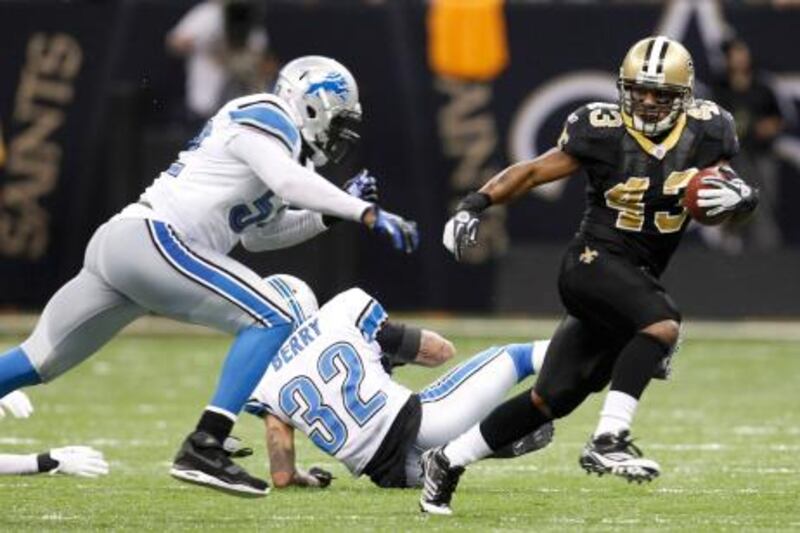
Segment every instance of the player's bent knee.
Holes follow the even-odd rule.
[[[532,398],[535,406],[544,414],[549,418],[554,419],[563,418],[573,411],[582,401],[584,397],[578,398],[566,391],[558,392],[555,394],[549,395],[546,401],[540,392],[532,391]]]
[[[680,324],[675,320],[668,319],[657,322],[646,327],[641,330],[642,333],[652,336],[666,346],[671,347],[677,343],[680,333]]]

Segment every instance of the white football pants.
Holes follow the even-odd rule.
[[[51,380],[88,358],[126,325],[149,311],[182,321],[194,323],[232,334],[249,325],[272,326],[291,322],[291,315],[280,295],[257,274],[232,258],[183,237],[168,224],[151,220],[114,218],[98,228],[87,246],[82,270],[50,299],[32,334],[21,346],[44,381]]]
[[[420,428],[416,442],[406,459],[406,478],[409,486],[421,486],[422,476],[419,459],[423,452],[434,447],[442,446],[482,420],[498,405],[502,402],[511,388],[529,376],[538,372],[543,362],[549,341],[535,341],[530,355],[531,361],[518,361],[518,353],[511,353],[504,347],[493,347],[474,356],[438,379],[419,393],[422,404],[422,416]]]

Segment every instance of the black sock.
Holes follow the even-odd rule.
[[[651,335],[639,331],[633,338],[622,350],[614,366],[611,383],[611,390],[623,392],[638,400],[653,376],[657,366],[668,352],[670,348]]]
[[[196,430],[205,432],[215,437],[221,445],[230,434],[235,422],[226,416],[216,412],[205,410],[197,425]]]
[[[543,414],[533,403],[531,396],[531,389],[528,390],[508,400],[496,408],[481,422],[480,427],[481,434],[490,448],[495,451],[529,434],[551,419]]]

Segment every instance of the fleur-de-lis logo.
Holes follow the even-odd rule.
[[[587,246],[585,246],[584,251],[580,254],[579,258],[580,262],[586,264],[590,264],[599,256],[599,252],[591,249]]]

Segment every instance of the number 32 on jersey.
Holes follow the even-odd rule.
[[[288,416],[300,418],[312,429],[309,436],[318,447],[333,455],[346,443],[348,435],[347,424],[342,416],[346,416],[360,427],[364,426],[372,417],[386,405],[386,394],[380,390],[365,400],[360,393],[360,387],[364,377],[365,368],[356,350],[349,343],[339,342],[326,349],[319,358],[317,368],[320,378],[327,384],[344,372],[341,387],[341,405],[330,405],[324,402],[323,395],[313,380],[309,376],[301,375],[294,378],[281,389],[279,396],[280,407]]]
[[[620,183],[609,189],[604,194],[607,206],[620,212],[616,220],[616,228],[630,231],[641,231],[645,221],[645,208],[644,197],[650,186],[650,178],[644,177],[630,177],[627,181]],[[668,211],[658,211],[654,213],[654,224],[660,233],[673,233],[680,231],[687,217],[687,212],[685,208],[675,205],[681,209],[680,213],[674,215]],[[673,196],[677,198],[688,184],[693,175],[699,171],[695,167],[679,172],[672,172],[664,182],[662,191],[665,196]]]

